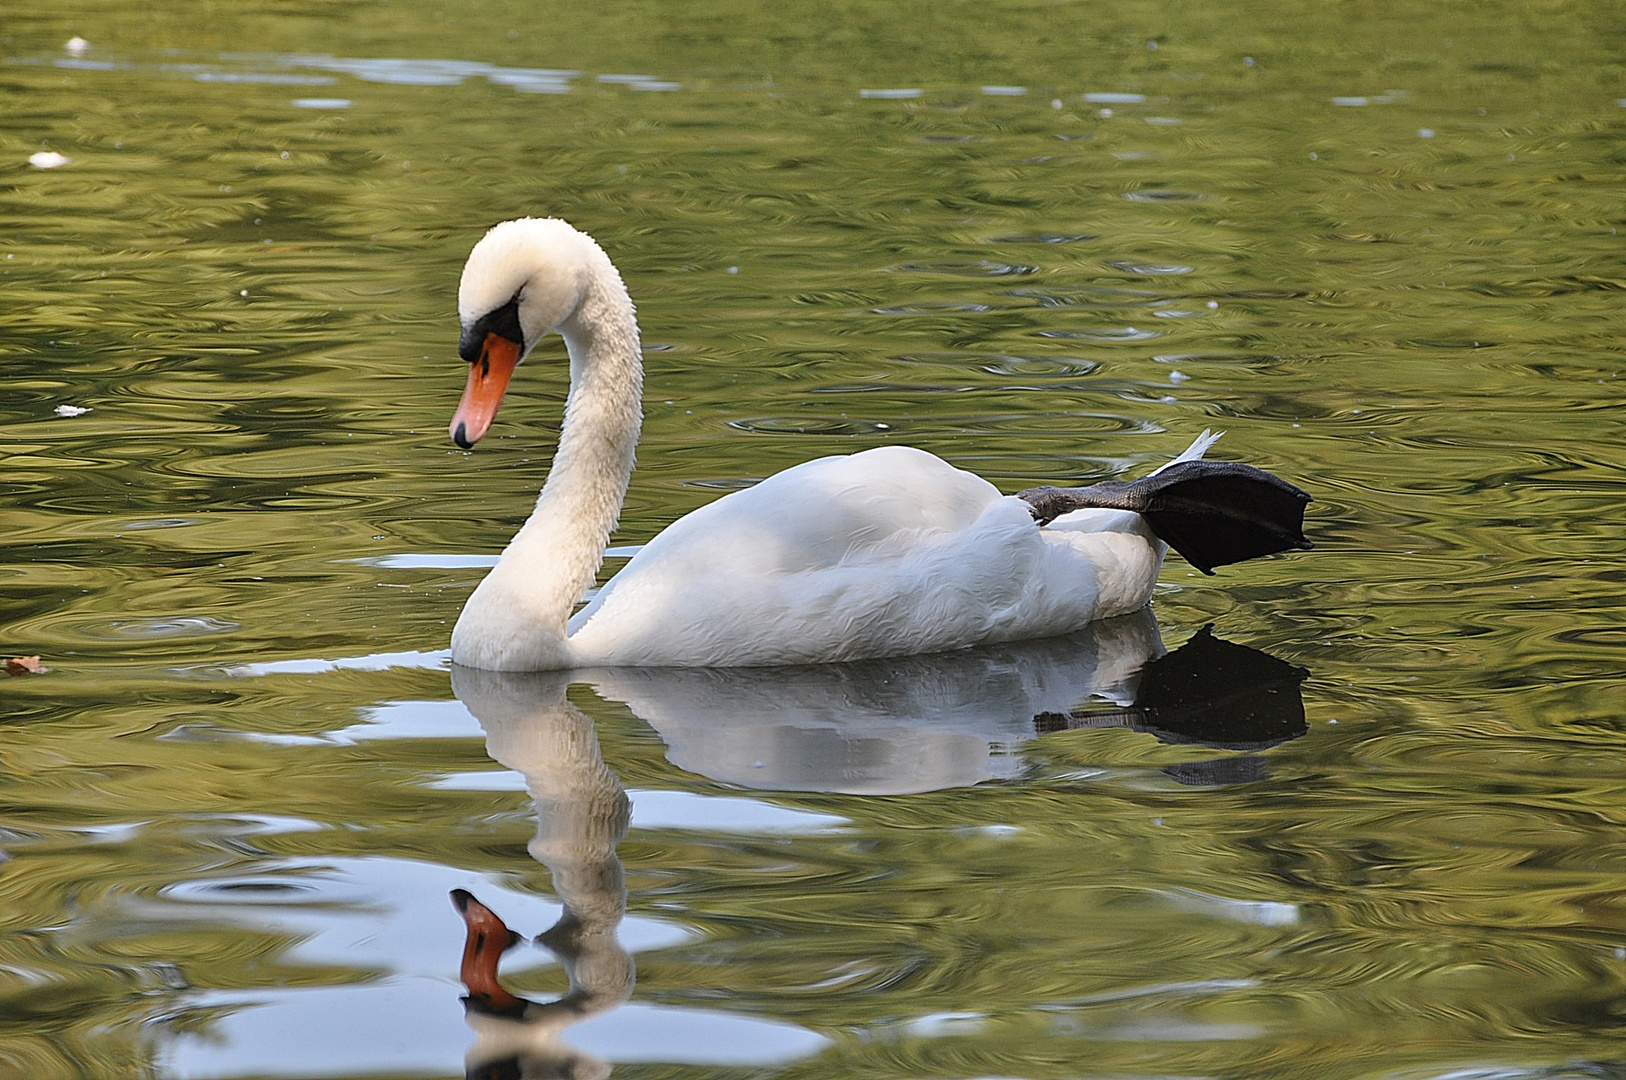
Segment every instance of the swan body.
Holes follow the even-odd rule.
[[[685,516],[654,539],[569,623],[569,641],[581,661],[609,665],[725,666],[823,662],[936,652],[969,644],[1045,637],[1077,629],[1093,619],[1127,613],[1147,603],[1164,549],[1130,512],[1081,512],[1058,528],[1038,529],[1026,503],[920,449],[891,446],[806,462]]]
[[[1147,604],[1166,549],[1139,514],[1121,509],[1074,510],[1040,528],[1028,503],[922,450],[891,446],[806,462],[692,512],[650,541],[580,612],[571,613],[593,582],[630,477],[641,418],[641,351],[633,306],[619,275],[597,243],[560,220],[520,219],[495,226],[472,250],[460,284],[461,353],[470,363],[470,382],[450,430],[465,449],[485,433],[513,369],[547,332],[558,330],[569,351],[571,383],[558,450],[535,510],[468,601],[454,629],[451,654],[458,665],[495,670],[550,670],[582,667],[783,665],[897,656],[1057,635]],[[1211,440],[1206,435],[1176,461],[1198,459]]]

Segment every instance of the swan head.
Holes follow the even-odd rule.
[[[470,448],[487,432],[515,368],[541,339],[567,321],[581,305],[599,263],[608,261],[592,239],[561,220],[525,218],[498,223],[475,245],[465,265],[459,285],[460,356],[471,365],[468,386],[450,426],[451,439],[464,449]]]

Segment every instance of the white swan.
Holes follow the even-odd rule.
[[[468,386],[449,430],[464,449],[486,434],[514,368],[540,339],[556,329],[567,344],[571,383],[558,450],[534,511],[467,602],[452,635],[452,657],[459,665],[496,670],[546,670],[593,666],[735,666],[825,662],[933,652],[975,644],[1052,636],[1147,604],[1166,548],[1149,522],[1202,568],[1306,543],[1299,530],[1306,494],[1266,473],[1230,463],[1192,465],[1201,475],[1160,471],[1172,493],[1147,489],[1151,481],[1003,496],[992,484],[920,450],[894,445],[807,462],[696,510],[659,534],[579,612],[570,612],[593,583],[629,480],[641,422],[642,354],[632,302],[615,267],[593,239],[557,219],[522,219],[498,224],[472,249],[459,286],[460,354],[471,363]],[[1211,439],[1203,438],[1176,461],[1199,458]],[[1217,550],[1203,549],[1208,536],[1222,534]]]

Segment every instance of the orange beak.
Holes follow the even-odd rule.
[[[512,374],[520,359],[520,345],[494,333],[488,333],[484,341],[480,358],[471,364],[467,386],[449,427],[450,437],[460,447],[468,450],[486,434],[497,412]]]
[[[450,896],[466,924],[466,939],[460,974],[471,999],[495,1011],[510,1011],[524,1008],[524,1002],[498,984],[496,972],[500,956],[523,939],[508,928],[498,916],[464,889],[455,889]]]

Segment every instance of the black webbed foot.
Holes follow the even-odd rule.
[[[1237,462],[1184,461],[1173,464],[1148,477],[1128,482],[1106,482],[1083,488],[1040,487],[1020,492],[1019,497],[1030,503],[1035,518],[1041,526],[1070,511],[1085,508],[1109,508],[1138,512],[1156,535],[1205,574],[1212,574],[1213,568],[1295,548],[1308,549],[1314,545],[1303,536],[1303,513],[1311,496],[1294,485],[1263,470]]]

